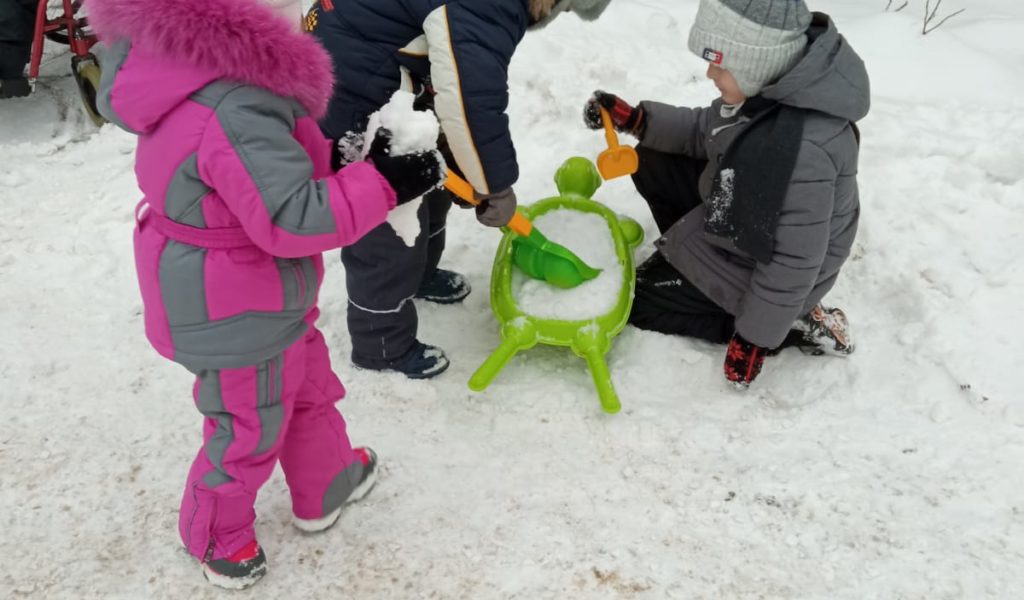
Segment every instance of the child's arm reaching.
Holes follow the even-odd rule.
[[[697,159],[708,159],[706,146],[708,115],[709,107],[680,107],[653,101],[643,101],[640,105],[645,115],[645,134],[641,140],[641,146],[669,154],[680,154]]]
[[[658,102],[644,101],[634,107],[618,96],[597,89],[585,105],[583,114],[586,127],[597,130],[602,129],[601,108],[606,110],[614,128],[621,133],[630,134],[637,138],[642,146],[667,154],[680,154],[699,159],[707,159],[705,143],[708,119],[707,108],[678,107]]]
[[[293,135],[295,125],[292,107],[288,101],[263,90],[241,86],[226,95],[218,105],[204,133],[198,155],[199,177],[217,192],[256,245],[272,255],[284,257],[308,256],[353,243],[385,220],[388,211],[396,205],[395,191],[369,162],[356,163],[320,180],[313,180],[313,161]]]

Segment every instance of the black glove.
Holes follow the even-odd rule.
[[[421,196],[442,184],[446,173],[443,159],[439,151],[435,150],[393,156],[390,152],[391,131],[384,129],[379,129],[369,151],[367,158],[388,182],[396,193],[398,204],[403,204]]]
[[[642,136],[645,126],[645,116],[642,108],[632,106],[617,96],[597,89],[585,105],[583,113],[585,123],[588,128],[596,130],[604,128],[599,108],[605,108],[608,112],[614,129],[621,133],[627,133],[638,137]]]
[[[728,346],[724,364],[724,372],[727,379],[735,384],[738,388],[746,389],[760,373],[766,357],[773,351],[749,342],[738,333],[734,333]]]
[[[481,224],[492,227],[501,227],[506,225],[514,215],[517,207],[517,198],[511,187],[500,192],[479,198],[480,202],[475,208],[477,219]]]

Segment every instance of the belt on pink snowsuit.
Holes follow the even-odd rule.
[[[161,234],[175,241],[198,247],[210,249],[229,249],[251,247],[256,246],[241,226],[214,228],[200,228],[182,224],[155,212],[146,201],[142,200],[137,205],[135,211],[135,218],[137,226],[141,229],[144,223],[149,223]]]

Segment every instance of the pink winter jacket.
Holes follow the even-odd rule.
[[[330,168],[330,150],[315,121],[324,111],[333,87],[331,60],[313,38],[297,31],[256,0],[88,0],[89,18],[104,44],[101,57],[103,74],[98,101],[103,115],[124,129],[139,136],[135,172],[144,197],[135,234],[136,265],[144,306],[147,337],[159,352],[193,370],[235,368],[270,359],[300,338],[317,317],[316,300],[323,274],[322,252],[352,243],[383,222],[395,202],[395,193],[370,163],[356,163],[335,174]]]

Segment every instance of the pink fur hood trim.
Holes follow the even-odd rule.
[[[126,39],[142,51],[213,72],[219,77],[263,88],[283,97],[296,98],[317,120],[324,115],[333,91],[334,78],[331,59],[316,39],[299,31],[272,10],[256,0],[86,0],[90,23],[101,39],[108,42]]]

